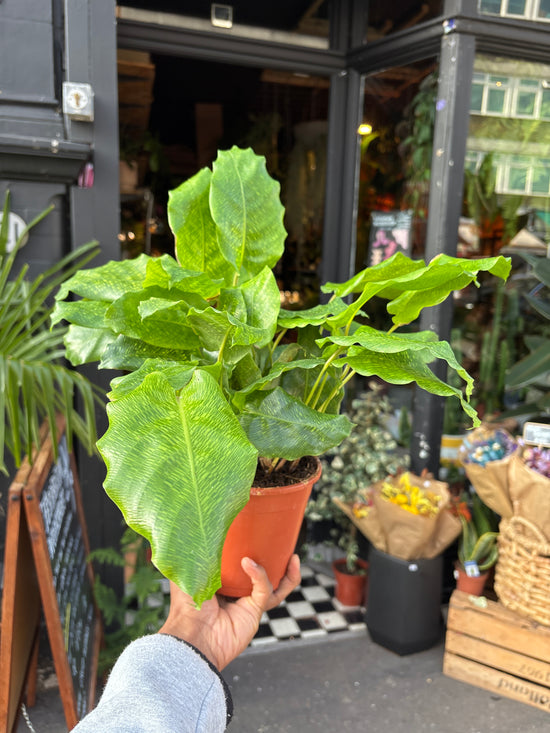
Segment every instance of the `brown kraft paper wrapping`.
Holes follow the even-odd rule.
[[[514,513],[509,491],[509,464],[514,454],[499,460],[490,462],[483,466],[472,462],[463,464],[466,473],[476,492],[485,504],[504,519],[510,518]]]
[[[355,517],[351,507],[336,499],[337,504],[377,549],[403,560],[430,559],[437,556],[458,537],[461,531],[461,522],[449,511],[450,495],[446,483],[433,480],[429,480],[429,490],[440,496],[439,511],[434,517],[430,517],[413,514],[382,497],[381,492],[383,481],[375,483],[369,491],[373,502],[366,517]],[[410,474],[412,480],[421,487],[425,487],[426,480]]]
[[[550,479],[535,471],[527,466],[519,453],[515,453],[511,458],[509,465],[509,490],[514,514],[528,520],[540,529],[547,541],[550,541]]]

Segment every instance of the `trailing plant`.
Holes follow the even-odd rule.
[[[234,148],[219,153],[212,170],[204,169],[170,193],[168,214],[175,241],[176,258],[142,256],[76,273],[58,293],[54,321],[68,320],[71,325],[65,341],[67,356],[73,364],[98,361],[100,367],[130,372],[113,380],[108,409],[109,428],[97,445],[107,464],[106,491],[122,510],[127,523],[151,542],[154,565],[200,603],[220,588],[221,551],[229,525],[247,502],[254,479],[289,483],[303,457],[321,455],[349,435],[353,423],[339,411],[346,384],[356,373],[399,385],[415,381],[428,392],[457,398],[475,425],[478,415],[469,403],[474,381],[456,360],[450,346],[431,332],[397,332],[398,327],[414,322],[424,307],[439,303],[453,291],[475,281],[481,270],[505,279],[511,263],[502,257],[470,261],[441,255],[428,264],[398,254],[342,283],[328,283],[321,289],[330,296],[330,302],[300,311],[283,310],[273,269],[284,250],[285,234],[278,184],[267,173],[264,160],[251,151]],[[362,307],[373,297],[385,298],[393,324],[386,333],[363,324]],[[441,358],[465,380],[465,393],[438,379],[428,365]]]
[[[354,427],[349,436],[339,445],[326,452],[321,461],[323,468],[321,476],[314,488],[313,495],[306,508],[306,518],[313,523],[330,520],[334,525],[326,542],[331,545],[335,545],[345,552],[348,570],[352,571],[356,569],[358,553],[357,528],[332,499],[337,497],[347,504],[354,504],[358,498],[358,492],[369,487],[373,483],[407,468],[409,459],[387,428],[387,421],[394,411],[387,396],[381,394],[381,387],[372,382],[371,389],[352,400],[349,417]]]
[[[59,326],[48,329],[53,303],[49,302],[58,287],[82,268],[98,251],[96,243],[90,243],[71,253],[32,280],[27,279],[29,266],[26,262],[15,275],[14,270],[17,255],[29,231],[51,211],[53,206],[40,213],[20,234],[12,250],[7,252],[10,191],[5,196],[0,234],[0,469],[7,475],[6,457],[8,453],[18,468],[25,453],[32,460],[33,447],[40,446],[39,428],[45,418],[48,422],[55,452],[57,448],[56,412],[65,415],[68,444],[71,449],[74,434],[89,452],[93,451],[96,438],[94,402],[100,393],[83,375],[65,366],[63,362],[64,350],[63,341],[67,328]],[[77,396],[81,397],[84,410],[83,418],[74,407],[74,401]]]

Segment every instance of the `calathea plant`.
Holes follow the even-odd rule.
[[[476,425],[476,413],[468,402],[473,380],[457,362],[449,345],[431,332],[397,334],[397,327],[415,320],[423,307],[441,302],[449,293],[474,281],[480,269],[505,278],[511,265],[503,257],[472,261],[440,256],[429,264],[398,255],[339,284],[328,283],[323,290],[333,295],[328,303],[303,311],[281,310],[279,291],[272,269],[283,252],[285,236],[278,184],[268,176],[263,158],[236,147],[219,153],[211,169],[204,169],[169,194],[169,222],[175,237],[175,259],[168,255],[115,262],[77,273],[60,291],[53,321],[67,320],[72,324],[65,342],[67,355],[74,364],[99,360],[99,366],[130,372],[113,380],[108,408],[109,428],[97,445],[108,467],[105,489],[121,509],[128,524],[151,542],[153,564],[200,603],[220,588],[220,557],[230,523],[247,502],[258,466],[275,477],[281,470],[291,474],[302,457],[322,454],[350,434],[352,424],[339,410],[345,384],[354,374],[377,375],[388,382],[401,384],[413,381],[434,394],[456,397]],[[394,324],[387,334],[362,323],[362,306],[375,295],[386,299]],[[439,380],[427,365],[440,357],[465,380],[464,392]],[[70,292],[82,299],[68,301]]]

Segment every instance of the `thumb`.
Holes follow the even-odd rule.
[[[244,557],[241,562],[241,566],[244,571],[249,577],[252,583],[252,590],[248,598],[258,609],[261,615],[268,605],[270,599],[273,592],[273,588],[264,568],[248,557]]]

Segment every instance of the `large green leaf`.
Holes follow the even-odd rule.
[[[373,267],[368,268],[341,286],[331,283],[322,290],[333,291],[341,297],[351,292],[360,292],[359,297],[348,307],[348,311],[331,320],[334,325],[341,326],[353,318],[359,307],[376,295],[389,300],[387,309],[393,316],[393,323],[399,325],[409,323],[415,320],[422,309],[443,302],[453,290],[461,289],[471,282],[475,282],[478,271],[487,271],[496,276],[504,279],[508,276],[511,266],[510,258],[499,257],[474,260],[438,255],[427,266],[421,261],[410,261],[399,252],[387,260]]]
[[[324,366],[325,360],[319,357],[304,359],[296,358],[290,361],[278,361],[274,363],[268,373],[264,375],[257,375],[254,380],[241,387],[240,392],[241,395],[246,395],[264,388],[277,380],[286,372],[297,370],[310,370]],[[303,394],[304,388],[304,377],[302,373],[299,378],[299,387],[296,391],[297,396]],[[292,394],[292,390],[286,389]]]
[[[102,354],[99,368],[128,370],[129,371],[139,369],[146,359],[155,358],[162,358],[172,361],[182,361],[187,359],[187,352],[177,349],[164,348],[152,345],[140,340],[130,338],[120,334],[114,341],[110,342]]]
[[[229,321],[237,327],[231,336],[232,345],[254,345],[261,347],[271,342],[277,328],[277,319],[280,308],[280,293],[274,276],[270,268],[264,268],[253,278],[244,283],[240,288],[224,289],[220,296],[220,309],[227,309]]]
[[[232,282],[235,272],[234,265],[225,258],[218,243],[216,228],[210,209],[210,197],[211,173],[209,169],[204,168],[191,178],[169,193],[168,208],[168,220],[176,241],[176,256],[181,267],[190,270],[199,270],[214,278],[223,278],[226,283]]]
[[[137,389],[108,406],[109,429],[97,444],[109,470],[104,485],[108,494],[120,508],[128,525],[151,541],[153,565],[191,596],[198,605],[212,596],[220,585],[221,552],[228,527],[248,499],[257,463],[257,452],[251,445],[213,378],[198,370],[190,382],[179,394],[173,390],[167,379],[158,373],[149,374]]]
[[[532,271],[536,278],[545,285],[550,288],[550,260],[546,257],[541,257],[529,254],[530,253],[521,253],[522,258],[531,265]]]
[[[106,328],[105,318],[105,314],[111,303],[108,301],[95,300],[91,301],[85,300],[77,301],[57,301],[51,320],[52,325],[54,325],[62,320],[66,320],[72,324],[88,328]]]
[[[286,329],[295,328],[303,328],[310,325],[319,326],[323,326],[329,317],[339,314],[347,310],[347,304],[340,298],[334,298],[328,303],[315,306],[311,308],[298,311],[280,310],[278,321],[279,326]]]
[[[191,379],[195,370],[196,363],[192,362],[187,363],[175,362],[164,359],[155,359],[151,358],[146,360],[139,369],[119,377],[115,377],[111,382],[111,387],[112,391],[107,395],[112,402],[125,396],[139,387],[146,377],[153,372],[161,372],[163,376],[169,383],[173,390],[178,391],[187,385]]]
[[[114,331],[134,339],[139,339],[149,344],[167,349],[187,351],[198,347],[199,343],[195,334],[186,323],[186,314],[189,307],[187,303],[174,293],[174,301],[166,298],[167,292],[160,288],[153,287],[137,292],[130,292],[122,296],[112,303],[106,312],[105,317],[106,325]],[[147,301],[152,301],[152,307],[146,308]],[[202,303],[202,299],[195,296]]]
[[[64,338],[65,350],[65,354],[70,363],[75,366],[100,360],[107,349],[117,338],[116,334],[108,329],[102,328],[91,328],[74,325],[70,325]]]
[[[332,292],[336,295],[342,298],[353,293],[359,293],[363,291],[368,284],[375,283],[388,284],[403,276],[423,269],[425,266],[421,260],[415,261],[399,252],[375,266],[367,268],[358,273],[349,280],[343,283],[338,283],[328,282],[320,288],[325,293]]]
[[[427,331],[412,333],[387,333],[378,331],[368,326],[359,326],[351,336],[332,336],[319,340],[319,344],[333,343],[341,346],[350,347],[357,345],[365,348],[370,361],[372,353],[383,355],[404,352],[417,353],[421,358],[422,363],[426,364],[433,361],[437,358],[445,361],[466,381],[466,395],[471,395],[473,388],[473,379],[468,373],[458,362],[450,345],[444,341],[438,341],[435,332]],[[355,362],[360,351],[354,347],[353,352]],[[347,360],[341,359],[335,363],[344,365]]]
[[[550,301],[548,297],[548,291],[544,292],[545,297],[535,296],[528,294],[525,295],[525,298],[534,309],[536,311],[546,319],[550,321]]]
[[[464,398],[460,390],[440,380],[427,366],[430,360],[430,354],[426,351],[387,353],[374,352],[360,347],[351,347],[345,360],[356,372],[364,376],[380,376],[386,381],[393,384],[407,384],[414,381],[423,389],[433,394],[446,397],[455,396],[460,400],[462,407],[468,416],[472,419],[474,426],[478,426],[480,423],[475,410]]]
[[[351,431],[353,425],[345,415],[332,415],[320,413],[308,407],[279,388],[267,394],[256,393],[249,398],[238,417],[250,440],[256,447],[262,456],[273,458],[279,457],[292,460],[308,455],[319,455],[342,441]]]
[[[240,280],[250,279],[265,267],[272,268],[283,254],[286,232],[283,225],[284,210],[279,198],[280,185],[267,172],[264,159],[250,149],[242,150],[234,146],[229,151],[220,151],[214,163],[210,189],[210,209],[217,228],[218,243],[225,259],[230,262]]]
[[[506,376],[506,385],[507,389],[517,389],[530,384],[547,376],[550,372],[550,341],[546,340],[541,346],[511,367]]]
[[[175,259],[169,255],[165,254],[160,257],[152,258],[147,262],[146,275],[143,284],[143,288],[155,286],[185,294],[190,293],[198,293],[204,298],[212,298],[218,295],[223,279],[212,279],[204,272],[187,270],[181,267]]]
[[[146,271],[147,264],[150,259],[147,255],[141,254],[138,258],[120,261],[110,261],[104,265],[94,268],[81,270],[63,284],[56,295],[56,300],[65,300],[70,292],[91,300],[113,301],[127,293],[141,290]]]

